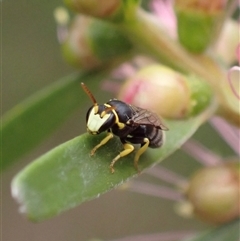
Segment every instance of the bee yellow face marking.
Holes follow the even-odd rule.
[[[98,105],[96,105],[92,108],[94,108],[94,113],[97,114],[98,112],[98,108],[99,110]]]
[[[90,132],[92,134],[98,134],[98,132],[101,127],[107,120],[110,116],[110,114],[106,114],[101,118],[102,117],[98,114],[95,114],[95,106],[91,111],[89,115],[88,121],[87,124],[87,128],[88,132]]]

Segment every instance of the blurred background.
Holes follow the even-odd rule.
[[[57,217],[41,223],[31,223],[18,212],[18,206],[11,196],[10,187],[12,178],[25,166],[34,159],[57,145],[66,141],[84,132],[85,118],[85,112],[79,109],[76,113],[70,116],[68,120],[49,138],[36,149],[2,174],[1,199],[2,241],[24,241],[28,240],[37,241],[62,241],[89,240],[93,238],[108,240],[132,235],[181,230],[192,231],[199,231],[208,225],[200,221],[189,219],[184,219],[176,214],[173,209],[174,203],[166,200],[125,191],[114,190],[96,199],[64,213]],[[2,99],[2,113],[4,113],[29,96],[62,77],[76,71],[63,61],[56,35],[56,26],[53,16],[54,9],[63,3],[56,0],[49,1],[43,0],[29,1],[21,0],[15,1],[10,0],[1,2],[2,8]],[[178,151],[162,163],[162,165],[187,177],[201,165],[182,152]],[[217,134],[213,132],[209,125],[205,125],[196,133],[195,137],[200,140],[204,140],[204,144],[221,155],[229,155],[234,154],[231,150]],[[161,182],[144,174],[137,178],[161,184]],[[211,131],[211,136],[207,135]]]

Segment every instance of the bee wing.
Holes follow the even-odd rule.
[[[130,121],[134,124],[137,125],[142,125],[140,124],[148,125],[152,125],[159,129],[165,130],[169,130],[168,129],[162,122],[159,116],[155,113],[145,109],[143,109],[139,107],[133,106],[132,105],[130,106],[135,113],[132,117]]]

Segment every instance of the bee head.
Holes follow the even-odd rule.
[[[98,134],[107,130],[112,127],[115,123],[115,116],[112,111],[114,109],[111,107],[109,107],[103,104],[104,105],[95,105],[91,107],[88,111],[86,116],[87,130],[90,134]]]
[[[95,135],[107,130],[112,127],[115,123],[115,116],[113,112],[112,112],[114,108],[111,106],[107,104],[97,104],[96,100],[90,91],[84,83],[81,83],[81,85],[84,91],[85,91],[92,101],[94,105],[89,109],[86,116],[87,130],[89,133]]]

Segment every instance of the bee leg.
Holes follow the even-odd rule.
[[[112,137],[113,139],[113,134],[110,132],[108,132],[106,137],[97,145],[91,150],[90,155],[91,156],[93,156],[97,149],[102,146],[106,144]]]
[[[144,138],[144,144],[136,153],[134,159],[134,166],[137,171],[140,172],[138,166],[138,162],[140,157],[147,149],[149,145],[149,140],[148,138]]]
[[[133,151],[134,150],[134,146],[130,145],[132,144],[126,143],[123,146],[124,150],[119,153],[120,154],[116,156],[112,161],[109,167],[110,167],[111,173],[114,173],[114,169],[113,167],[116,162],[117,161],[122,157],[127,155]]]

